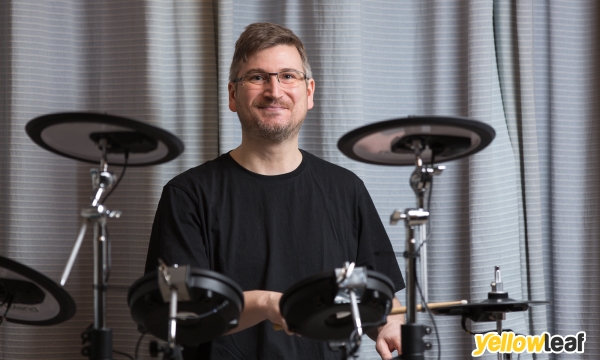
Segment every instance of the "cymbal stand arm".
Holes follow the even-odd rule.
[[[102,148],[102,158],[100,162],[100,169],[91,169],[90,173],[92,180],[93,193],[90,206],[81,210],[81,215],[83,219],[78,236],[74,244],[60,281],[61,286],[65,286],[79,251],[87,229],[87,226],[90,221],[94,222],[95,234],[93,239],[97,239],[96,221],[106,215],[110,217],[120,217],[120,211],[110,211],[102,205],[102,195],[113,187],[117,178],[108,171],[108,165],[106,159],[106,139],[101,139],[99,144]],[[96,252],[94,257],[97,257]]]
[[[99,142],[102,152],[102,156],[100,162],[100,173],[93,169],[91,173],[93,186],[95,191],[92,201],[91,206],[86,209],[82,210],[82,216],[92,219],[94,223],[94,241],[93,245],[94,261],[94,270],[93,274],[94,288],[94,329],[102,329],[106,327],[106,297],[108,265],[109,256],[108,251],[109,237],[106,222],[108,217],[120,216],[120,212],[112,212],[105,208],[102,203],[102,194],[110,189],[114,185],[116,177],[108,171],[107,156],[107,140],[103,137]]]
[[[106,138],[99,141],[102,152],[99,172],[96,168],[91,170],[92,181],[95,193],[90,206],[82,210],[82,216],[94,222],[94,235],[93,242],[94,264],[93,280],[94,286],[94,326],[90,336],[91,340],[90,359],[98,359],[107,360],[112,359],[112,330],[106,326],[106,306],[107,278],[109,270],[109,235],[107,227],[107,218],[120,217],[121,211],[109,211],[102,203],[102,195],[111,189],[115,183],[117,177],[108,171]]]
[[[415,169],[410,178],[410,184],[416,196],[417,208],[421,209],[425,209],[425,194],[430,184],[430,176],[425,166],[421,157],[421,150],[423,150],[423,146],[419,140],[413,140],[413,149],[415,152]],[[426,303],[428,301],[427,270],[427,244],[425,243],[426,233],[426,224],[424,224],[419,226],[419,236],[418,247],[420,247],[420,276],[421,282],[420,284],[423,298]],[[408,305],[408,300],[407,299],[407,310],[412,308]],[[416,267],[414,267],[414,271],[416,271]]]
[[[415,169],[410,178],[410,184],[417,198],[417,208],[407,209],[403,212],[396,210],[391,215],[390,222],[393,226],[401,220],[405,221],[406,239],[404,256],[406,260],[406,324],[402,325],[402,359],[419,360],[424,359],[424,353],[426,346],[422,338],[426,333],[425,326],[416,324],[417,310],[417,268],[416,263],[421,254],[426,252],[426,225],[429,219],[429,213],[425,206],[425,195],[431,185],[432,177],[441,173],[446,167],[428,167],[424,165],[421,156],[421,152],[424,148],[420,140],[415,140],[412,147],[415,153]],[[426,264],[421,263],[421,287],[426,286],[427,280],[427,271]],[[419,243],[415,237],[415,230],[419,227]]]
[[[410,184],[417,198],[417,208],[424,208],[424,196],[429,185],[430,176],[428,176],[427,167],[423,165],[423,161],[421,157],[421,151],[423,148],[419,140],[415,140],[413,143],[413,149],[415,152],[415,169],[411,175],[410,180]]]
[[[98,144],[101,148],[102,151],[102,155],[100,163],[100,168],[102,172],[107,172],[108,170],[107,155],[107,151],[108,143],[107,139],[103,137],[99,140]]]
[[[425,204],[425,196],[431,187],[433,176],[441,174],[445,167],[443,166],[429,167],[423,163],[421,153],[424,147],[420,140],[414,139],[412,147],[415,153],[415,169],[411,175],[410,180],[410,185],[416,196],[417,208],[427,210]],[[427,255],[427,227],[425,223],[419,226],[418,246],[420,249],[420,285],[423,298],[425,302],[429,302],[428,293]],[[428,196],[431,196],[430,191]]]
[[[108,172],[107,153],[107,139],[100,139],[99,144],[102,151],[102,157],[100,161],[100,169],[91,169],[91,173],[93,192],[90,205],[82,209],[80,213],[83,219],[80,230],[61,278],[61,286],[65,285],[80,248],[82,242],[86,232],[88,223],[92,222],[94,230],[93,241],[93,280],[94,302],[94,326],[89,332],[89,340],[91,344],[86,348],[85,353],[91,360],[112,360],[112,330],[106,327],[106,297],[109,251],[109,237],[106,223],[108,218],[120,218],[121,211],[111,211],[102,204],[102,195],[111,189],[115,183],[117,177]]]

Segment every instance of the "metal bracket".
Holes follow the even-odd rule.
[[[189,266],[181,266],[175,265],[171,267],[167,266],[162,260],[159,260],[160,263],[158,271],[158,284],[164,302],[171,302],[172,290],[177,289],[177,301],[191,301],[187,284],[188,284],[190,276],[190,270]]]

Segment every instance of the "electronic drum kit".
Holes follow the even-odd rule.
[[[417,198],[417,207],[393,212],[390,220],[393,225],[403,219],[406,229],[406,271],[406,307],[392,308],[394,289],[391,280],[382,274],[346,262],[343,267],[307,278],[290,287],[280,299],[280,309],[290,331],[310,339],[327,342],[331,348],[340,349],[347,359],[356,358],[363,334],[384,324],[388,315],[406,313],[406,322],[402,327],[402,354],[397,359],[424,359],[424,351],[431,347],[421,339],[431,330],[416,323],[416,312],[427,310],[436,315],[461,316],[464,330],[466,319],[476,322],[495,322],[499,334],[507,312],[526,311],[530,306],[548,304],[544,301],[519,301],[511,299],[504,290],[499,267],[495,267],[492,288],[486,300],[477,303],[455,302],[427,304],[426,226],[429,216],[425,200],[434,176],[441,174],[445,167],[436,164],[472,155],[488,146],[496,135],[489,125],[465,118],[428,116],[402,118],[367,125],[345,134],[338,142],[339,150],[350,158],[364,163],[392,166],[415,166],[409,182]],[[76,303],[62,287],[66,283],[89,224],[93,226],[93,258],[94,323],[87,335],[91,344],[81,352],[91,359],[112,359],[112,331],[106,325],[106,302],[107,280],[110,269],[110,241],[106,220],[121,216],[121,211],[107,209],[104,202],[120,181],[108,168],[108,164],[126,167],[158,165],[176,158],[184,149],[183,143],[174,135],[160,128],[130,119],[111,115],[88,113],[58,113],[35,118],[26,125],[26,132],[36,144],[61,156],[89,163],[99,163],[99,169],[91,169],[93,189],[90,205],[81,209],[82,225],[61,278],[60,285],[33,269],[4,257],[0,257],[0,320],[29,325],[53,325],[69,320],[76,312]],[[244,306],[243,290],[232,280],[214,271],[160,262],[156,271],[144,275],[129,288],[128,301],[132,317],[139,329],[167,342],[160,350],[164,359],[182,359],[181,346],[191,346],[210,341],[236,327]],[[421,263],[420,281],[417,283],[417,262]],[[511,359],[511,354],[499,354],[498,359]],[[422,304],[417,303],[417,290],[421,293]]]

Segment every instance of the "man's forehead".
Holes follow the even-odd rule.
[[[292,45],[276,45],[256,52],[247,56],[245,61],[242,62],[242,68],[251,69],[260,69],[260,71],[266,71],[272,69],[273,66],[277,67],[277,71],[292,70],[302,70],[302,60],[298,49]]]

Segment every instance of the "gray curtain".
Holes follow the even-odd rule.
[[[108,324],[114,331],[114,349],[132,354],[139,336],[126,304],[127,288],[142,275],[151,224],[162,186],[175,175],[236,147],[241,137],[238,119],[227,107],[227,76],[235,41],[246,25],[256,21],[276,22],[292,28],[305,42],[316,81],[315,108],[309,112],[301,134],[300,147],[352,170],[365,181],[404,269],[404,227],[387,225],[391,210],[416,206],[407,180],[412,169],[366,165],[350,160],[337,150],[337,140],[345,133],[364,124],[411,115],[466,116],[492,125],[498,136],[488,148],[472,157],[447,163],[447,170],[435,180],[432,204],[431,239],[428,246],[429,301],[459,300],[481,301],[487,297],[495,265],[501,266],[505,288],[513,299],[551,300],[554,304],[508,315],[504,326],[522,334],[571,334],[587,331],[584,355],[520,355],[524,359],[593,358],[598,351],[599,275],[597,155],[597,101],[598,7],[595,1],[487,0],[473,1],[218,1],[148,0],[122,1],[4,1],[0,10],[0,255],[29,266],[58,281],[79,227],[79,209],[90,201],[89,165],[62,158],[41,149],[28,138],[23,127],[32,118],[53,112],[82,111],[116,114],[156,125],[175,133],[187,145],[183,155],[166,165],[131,169],[106,205],[124,212],[121,219],[109,221],[113,261],[109,285]],[[49,328],[3,323],[0,327],[0,359],[81,359],[79,334],[92,322],[91,237],[88,233],[66,289],[77,302],[77,315],[69,321]],[[461,330],[458,317],[436,317],[443,359],[468,359],[474,347],[472,337]],[[363,359],[378,359],[370,339],[362,346]],[[426,357],[435,360],[438,348],[434,335],[427,337],[435,345]],[[472,325],[474,331],[492,330],[492,322]],[[147,339],[141,345],[141,358],[148,358]],[[428,315],[420,314],[417,321],[431,325]],[[404,303],[404,291],[396,295]]]

